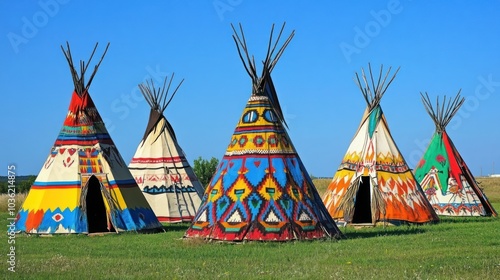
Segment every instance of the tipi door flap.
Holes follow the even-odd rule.
[[[373,194],[372,191],[373,186],[370,176],[361,176],[357,178],[358,187],[355,194],[354,209],[352,220],[352,223],[356,224],[360,224],[373,223],[371,209],[371,198]]]
[[[86,202],[86,197],[88,190],[88,185],[89,179],[93,176],[99,181],[101,193],[106,211],[106,216],[108,220],[108,225],[112,227],[117,233],[118,231],[116,225],[115,217],[111,214],[113,213],[112,208],[114,209],[118,206],[116,202],[115,204],[111,195],[106,187],[107,183],[107,175],[102,173],[81,173],[81,187],[82,189],[81,194],[80,203],[82,210],[86,213],[87,206],[85,200]]]

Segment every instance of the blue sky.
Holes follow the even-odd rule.
[[[475,175],[491,174],[496,163],[495,173],[500,173],[500,116],[498,108],[500,104],[500,1],[314,1],[259,1],[237,0],[203,1],[143,1],[131,4],[115,4],[110,1],[42,0],[38,1],[1,1],[0,6],[0,60],[1,64],[0,89],[2,93],[0,166],[5,168],[0,174],[7,174],[7,164],[16,163],[19,174],[37,174],[45,161],[61,127],[67,111],[73,87],[69,69],[59,46],[69,41],[75,60],[87,60],[95,43],[100,42],[99,55],[107,42],[112,43],[90,89],[91,95],[125,161],[129,162],[144,132],[150,108],[138,91],[137,84],[151,78],[159,83],[165,76],[175,72],[176,81],[185,80],[166,113],[190,162],[199,156],[221,158],[251,91],[251,82],[240,61],[232,37],[231,23],[242,23],[251,53],[259,60],[264,57],[271,24],[287,23],[285,33],[295,29],[296,35],[273,71],[273,78],[289,128],[289,133],[309,173],[316,176],[332,176],[346,151],[360,121],[365,105],[362,95],[353,81],[354,73],[370,63],[378,70],[379,64],[402,68],[381,102],[393,136],[410,167],[415,166],[434,131],[434,124],[424,110],[419,93],[426,91],[433,97],[440,95],[454,95],[460,88],[467,101],[448,127],[448,133]]]

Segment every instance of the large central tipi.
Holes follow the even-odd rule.
[[[415,171],[415,177],[420,183],[429,201],[438,215],[459,216],[496,216],[497,214],[481,189],[448,135],[445,129],[447,125],[462,105],[465,99],[460,97],[460,91],[453,100],[444,98],[440,105],[439,99],[436,100],[436,107],[433,107],[430,99],[428,95],[422,95],[422,100],[426,110],[431,117],[435,124],[436,130],[427,149],[419,163]]]
[[[87,233],[117,231],[137,231],[158,229],[162,227],[137,185],[111,138],[94,104],[88,91],[90,85],[106,52],[107,48],[86,84],[85,73],[98,46],[96,45],[88,63],[80,62],[80,75],[73,64],[69,44],[67,50],[63,50],[69,65],[74,84],[74,89],[66,118],[58,136],[19,213],[16,222],[16,229],[24,232],[41,234],[64,233]]]
[[[284,119],[270,74],[281,55],[293,36],[293,32],[279,49],[275,52],[285,25],[274,43],[272,30],[267,55],[264,61],[262,76],[258,76],[254,59],[249,56],[245,39],[240,25],[241,36],[233,29],[235,33],[233,37],[244,65],[252,80],[252,95],[247,103],[229,144],[228,148],[206,190],[202,204],[192,224],[184,237],[199,237],[207,239],[230,241],[255,240],[268,241],[282,241],[340,237],[341,233],[328,213],[293,145],[284,126]]]
[[[179,145],[172,127],[164,115],[165,110],[177,91],[182,82],[177,87],[167,100],[169,92],[173,79],[173,74],[169,81],[167,77],[162,88],[155,89],[153,82],[139,85],[140,89],[151,108],[149,120],[145,133],[129,165],[130,170],[135,179],[158,218],[162,222],[191,222],[198,208],[203,194],[203,188],[187,160],[183,151]]]
[[[392,224],[408,223],[422,223],[438,221],[438,218],[431,206],[424,196],[422,190],[393,140],[380,105],[381,98],[394,79],[398,71],[390,78],[390,68],[384,76],[382,66],[378,77],[374,78],[370,65],[368,78],[363,70],[361,79],[356,73],[356,81],[364,96],[367,106],[359,127],[333,179],[323,197],[323,201],[330,214],[335,220],[353,224],[376,224],[380,222],[388,222]]]

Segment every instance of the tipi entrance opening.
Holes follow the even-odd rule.
[[[353,218],[352,223],[354,224],[373,223],[372,220],[371,205],[371,201],[370,196],[371,198],[370,190],[371,186],[370,181],[371,181],[369,176],[362,176],[357,193],[355,197],[355,201]]]
[[[88,233],[104,232],[108,232],[108,223],[105,204],[104,203],[103,196],[101,190],[101,184],[97,177],[92,175],[87,182],[87,191],[85,199],[87,216],[88,229]]]

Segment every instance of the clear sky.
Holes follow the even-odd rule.
[[[7,174],[7,164],[16,163],[20,175],[38,174],[60,130],[67,111],[73,87],[71,76],[60,46],[68,40],[75,60],[87,60],[95,43],[100,42],[99,56],[108,41],[111,45],[90,89],[90,93],[126,163],[130,161],[143,134],[148,120],[149,107],[140,94],[137,85],[149,78],[158,82],[175,71],[175,81],[186,80],[165,112],[190,162],[199,156],[222,158],[251,91],[251,82],[240,61],[232,37],[231,23],[242,23],[251,53],[260,61],[265,54],[271,23],[279,25],[286,21],[286,34],[295,29],[296,35],[273,71],[273,78],[289,128],[289,133],[309,173],[315,176],[333,176],[358,126],[366,104],[353,80],[354,73],[371,62],[376,69],[381,65],[402,68],[381,103],[394,139],[412,169],[424,151],[435,127],[421,103],[419,92],[428,92],[431,96],[455,94],[460,88],[467,101],[448,127],[448,133],[475,175],[500,173],[500,16],[500,1],[251,1],[247,0],[185,1],[115,1],[42,0],[38,1],[0,1],[0,90],[2,97],[1,124],[0,174]]]

